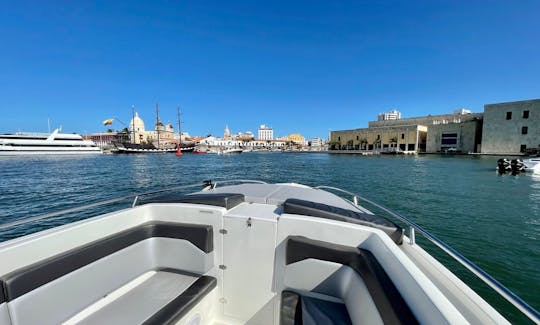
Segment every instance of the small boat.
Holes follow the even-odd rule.
[[[528,169],[534,169],[536,165],[540,164],[540,157],[534,157],[536,158],[532,158],[524,160],[523,163],[526,167]]]
[[[0,229],[16,232],[18,227],[30,227],[32,222],[46,222],[50,218],[111,205],[117,208],[123,202],[131,203],[129,207],[0,243],[0,321],[2,325],[19,324],[307,324],[510,324],[501,314],[416,242],[415,236],[420,235],[472,272],[535,323],[540,323],[540,314],[484,271],[424,229],[400,214],[349,191],[327,186],[310,187],[295,183],[277,184],[245,181],[205,182],[114,199],[0,225]],[[367,209],[368,204],[386,212],[387,216],[375,215]],[[408,236],[397,221],[409,228]]]
[[[192,152],[195,154],[207,154],[207,151],[205,151],[196,149]]]
[[[243,150],[239,148],[223,148],[225,149],[220,149],[218,152],[218,154],[222,155],[239,154],[243,152]]]
[[[20,132],[12,134],[0,134],[0,155],[69,155],[92,154],[101,154],[102,150],[91,140],[84,140],[80,134],[72,134],[60,133],[62,129],[58,128],[51,133],[32,133]]]

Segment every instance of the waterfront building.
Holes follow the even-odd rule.
[[[146,141],[152,143],[157,146],[158,142],[160,146],[167,145],[175,145],[178,143],[177,136],[174,132],[174,128],[170,122],[164,125],[159,119],[156,123],[153,131],[146,131]]]
[[[176,145],[178,142],[178,136],[174,132],[174,128],[170,121],[164,124],[158,119],[155,124],[153,130],[145,130],[145,125],[144,121],[140,117],[136,111],[134,116],[131,120],[128,126],[128,129],[130,133],[130,142],[139,144],[144,143],[154,143],[157,147],[158,141],[161,146],[165,146]]]
[[[236,136],[237,139],[243,141],[250,141],[254,140],[254,135],[251,131],[247,131],[245,132],[239,132]]]
[[[326,141],[321,138],[317,137],[313,137],[310,142],[311,146],[311,150],[319,151],[323,150],[327,150],[327,148]]]
[[[88,140],[92,140],[98,147],[102,148],[113,147],[115,143],[119,143],[129,141],[130,135],[122,132],[108,132],[104,133],[95,133],[83,136],[83,139]]]
[[[378,115],[378,121],[391,120],[396,120],[401,119],[401,113],[398,111],[394,109],[387,113],[382,113]]]
[[[381,119],[380,115],[378,121],[370,121],[367,129],[348,130],[356,132],[347,132],[331,137],[331,148],[335,149],[393,151],[403,151],[426,152],[430,153],[454,151],[465,152],[478,152],[480,143],[482,114],[475,114],[465,109],[460,109],[451,114],[431,115],[420,117],[405,118],[393,119]]]
[[[330,141],[329,145],[331,150],[359,150],[382,151],[407,151],[422,152],[426,150],[427,127],[422,125],[388,125],[384,127],[377,127],[361,128],[350,130],[331,131],[330,136]]]
[[[208,149],[216,151],[220,148],[232,148],[230,147],[239,148],[262,149],[280,149],[285,147],[286,143],[285,141],[269,140],[256,140],[246,141],[238,139],[230,139],[218,138],[211,136],[203,139],[198,142],[199,146],[208,148]]]
[[[482,113],[468,113],[467,114],[468,110],[463,110],[466,113],[462,114],[462,110],[459,110],[451,114],[434,115],[430,115],[421,117],[403,118],[395,120],[385,120],[371,121],[367,124],[370,128],[381,127],[394,126],[417,125],[429,126],[434,125],[442,124],[459,123],[472,120],[477,119],[482,117]]]
[[[480,150],[482,135],[482,117],[477,117],[476,119],[464,121],[457,123],[434,124],[429,126],[428,129],[426,145],[426,152],[431,153],[442,153],[455,152],[468,153],[479,152]]]
[[[263,124],[262,126],[261,124],[258,130],[258,140],[272,140],[274,139],[273,130],[272,128],[267,126]]]
[[[134,116],[131,120],[128,126],[131,136],[131,142],[134,143],[140,144],[141,143],[146,142],[146,135],[144,122],[139,116],[137,112],[136,111]]]
[[[287,139],[294,144],[296,144],[302,146],[307,146],[308,143],[304,137],[300,134],[291,134],[287,136]]]
[[[529,152],[540,152],[540,99],[490,104],[484,105],[484,119],[483,124],[481,152],[485,154],[519,154]]]

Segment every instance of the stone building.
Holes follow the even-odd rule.
[[[387,151],[411,151],[422,152],[426,150],[427,127],[420,125],[400,125],[394,126],[362,128],[350,130],[331,131],[330,136],[330,150],[364,150]]]
[[[529,100],[491,104],[484,105],[484,120],[483,124],[481,152],[485,154],[519,154],[527,152],[536,152],[540,151],[540,99]]]
[[[431,153],[455,152],[470,153],[479,152],[482,135],[482,120],[478,115],[476,119],[464,121],[459,123],[436,124],[428,126],[426,152]]]
[[[435,115],[430,115],[422,117],[404,118],[383,118],[379,115],[377,121],[369,121],[369,128],[364,128],[352,130],[332,131],[330,137],[330,148],[334,150],[367,150],[390,151],[408,151],[433,153],[449,151],[464,152],[478,152],[481,137],[482,113],[471,113],[467,110],[461,109],[451,114]]]
[[[164,125],[160,120],[157,120],[153,130],[145,131],[145,125],[143,120],[139,116],[136,111],[134,116],[129,123],[128,127],[130,134],[130,141],[137,144],[146,143],[152,143],[157,146],[158,142],[160,146],[174,145],[178,142],[177,138],[174,133],[174,128],[170,122]]]

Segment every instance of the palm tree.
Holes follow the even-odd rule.
[[[391,138],[390,141],[390,147],[393,148],[397,147],[397,136],[395,136]]]
[[[375,139],[373,143],[374,149],[374,150],[378,150],[377,149],[381,143],[381,139],[380,138],[376,138],[378,139]]]
[[[362,138],[360,139],[361,149],[363,150],[367,149],[367,145],[368,141],[366,138]]]

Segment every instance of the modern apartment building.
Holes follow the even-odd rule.
[[[258,130],[258,140],[272,140],[274,139],[273,130],[272,128],[265,125],[260,125],[260,126]]]

